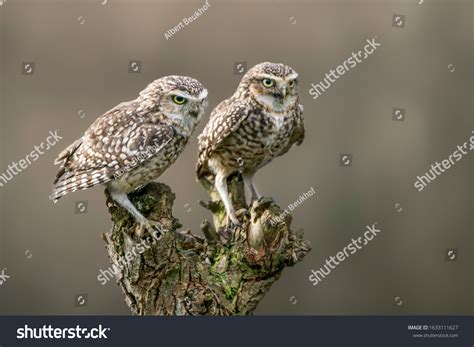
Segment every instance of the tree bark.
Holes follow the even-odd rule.
[[[117,282],[124,292],[126,302],[134,315],[247,315],[252,313],[261,299],[279,277],[286,266],[292,266],[301,260],[310,250],[309,242],[302,240],[302,231],[295,233],[290,228],[292,217],[275,204],[271,199],[261,198],[248,209],[245,200],[244,187],[240,174],[229,177],[229,191],[243,226],[225,228],[225,208],[210,184],[206,186],[211,199],[208,203],[200,202],[213,214],[213,224],[205,220],[200,225],[204,238],[187,231],[183,231],[179,222],[172,213],[175,196],[169,187],[160,183],[150,183],[142,189],[129,195],[131,201],[148,219],[158,222],[167,230],[159,239],[137,224],[131,215],[113,201],[106,191],[107,203],[113,222],[112,230],[103,235],[111,262],[116,271]]]

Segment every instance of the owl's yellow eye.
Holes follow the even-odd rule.
[[[295,80],[291,80],[288,84],[289,89],[290,88],[293,88],[295,85]]]
[[[271,79],[266,78],[262,80],[262,85],[267,88],[273,87],[275,82]]]
[[[173,97],[173,102],[179,105],[181,105],[185,103],[187,101],[186,98],[185,98],[181,96],[176,95],[174,96]]]

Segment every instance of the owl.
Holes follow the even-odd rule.
[[[298,102],[298,74],[290,67],[283,64],[264,62],[253,67],[245,74],[233,96],[219,104],[212,112],[209,121],[199,138],[197,173],[198,179],[204,179],[213,183],[225,206],[227,217],[227,224],[240,225],[228,194],[227,179],[231,174],[237,171],[241,172],[245,185],[250,193],[252,202],[260,197],[253,182],[253,176],[261,168],[269,163],[275,158],[284,154],[295,144],[299,145],[304,141],[305,132],[302,113],[304,108]]]
[[[199,81],[189,77],[179,76],[167,76],[154,81],[143,90],[135,100],[119,104],[95,120],[82,137],[75,141],[58,156],[54,163],[61,166],[54,181],[51,199],[55,202],[67,193],[85,189],[100,184],[106,185],[112,199],[127,210],[141,225],[149,230],[157,231],[157,225],[145,218],[129,200],[127,194],[151,181],[156,180],[178,157],[184,149],[196,126],[199,122],[205,109],[208,92]]]

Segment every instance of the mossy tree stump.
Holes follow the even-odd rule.
[[[277,217],[284,212],[270,199],[263,198],[248,208],[245,202],[244,190],[241,178],[238,174],[229,178],[229,191],[243,223],[240,227],[225,228],[225,210],[215,191],[208,184],[207,188],[212,200],[208,203],[201,203],[213,213],[213,225],[206,220],[201,223],[204,238],[182,229],[179,221],[173,217],[172,211],[175,195],[168,186],[160,183],[150,183],[139,191],[129,195],[132,202],[148,219],[161,223],[166,230],[159,239],[140,227],[128,213],[107,196],[107,205],[113,221],[112,230],[104,235],[109,256],[117,274],[117,282],[124,292],[127,304],[134,315],[244,315],[251,314],[270,287],[280,276],[284,268],[296,264],[310,251],[309,242],[302,240],[302,231],[295,233],[290,228],[292,216],[286,215],[283,221],[275,223]]]

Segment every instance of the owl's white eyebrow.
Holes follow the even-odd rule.
[[[185,92],[179,91],[180,90],[174,91],[171,94],[171,95],[178,96],[185,98],[188,100],[195,101],[201,101],[205,98],[207,97],[208,93],[207,89],[204,89],[199,95],[198,97],[194,97]]]
[[[259,74],[259,78],[262,79],[262,78],[266,78],[274,80],[282,80],[283,78],[270,75],[262,73],[263,74]],[[283,79],[287,80],[290,80],[298,78],[298,74],[296,73],[292,73],[294,74],[290,74]]]
[[[192,96],[191,98],[190,95],[184,92],[180,91],[173,91],[170,95],[171,97],[176,96],[182,97],[188,100],[192,100]]]
[[[200,102],[206,98],[208,93],[207,90],[208,89],[204,89],[198,96],[196,99],[194,96],[192,96],[187,93],[180,91],[175,91],[171,93],[171,96],[180,96],[188,100],[193,101],[198,101]]]
[[[298,79],[296,78],[298,78],[298,74],[296,73],[294,73],[289,75],[285,78],[288,80]]]
[[[204,99],[208,96],[208,92],[207,89],[204,89],[199,95],[197,99],[199,100],[197,101],[200,101]]]
[[[264,79],[266,78],[274,80],[279,79],[279,77],[277,77],[270,75],[262,73],[263,74],[259,74],[258,77],[260,79]]]

